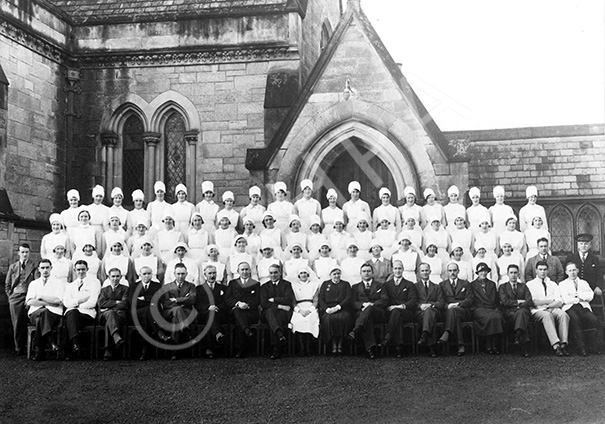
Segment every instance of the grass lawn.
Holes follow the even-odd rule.
[[[561,423],[590,423],[605,422],[605,356],[559,358],[540,354],[527,359],[510,354],[496,357],[478,354],[460,358],[453,356],[432,359],[421,356],[400,359],[382,358],[371,361],[362,356],[335,358],[317,356],[309,358],[284,358],[274,361],[261,357],[239,359],[197,359],[105,362],[84,360],[69,363],[53,360],[36,363],[0,350],[0,377],[1,384],[0,423],[36,422],[87,423],[103,422],[154,423],[181,422],[218,423],[254,422],[369,422],[513,423],[518,422]]]

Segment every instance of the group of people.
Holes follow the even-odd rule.
[[[355,180],[348,185],[350,199],[339,208],[337,191],[328,189],[326,209],[313,197],[313,182],[307,179],[300,184],[301,194],[294,204],[287,200],[287,187],[282,181],[273,184],[274,202],[262,207],[260,187],[249,188],[250,204],[236,211],[232,191],[222,193],[222,208],[215,201],[214,184],[208,180],[202,183],[203,200],[196,205],[187,201],[187,188],[180,183],[175,190],[177,201],[169,205],[164,199],[166,187],[160,180],[154,184],[155,198],[144,207],[145,195],[140,189],[132,192],[133,210],[124,209],[121,188],[111,190],[112,207],[104,205],[104,187],[93,188],[93,203],[84,207],[76,190],[67,191],[68,209],[50,216],[52,232],[42,238],[40,252],[42,260],[36,268],[29,258],[29,246],[19,247],[20,261],[10,267],[6,283],[18,354],[24,347],[25,310],[36,327],[38,355],[43,356],[45,342],[56,343],[52,335],[60,316],[65,315],[67,359],[79,352],[78,330],[96,320],[106,326],[106,359],[124,342],[119,330],[128,320],[128,309],[133,307],[144,332],[163,341],[177,343],[188,338],[188,314],[195,309],[198,321],[205,324],[212,315],[211,335],[214,342],[223,343],[222,323],[235,322],[236,355],[243,356],[252,325],[260,318],[271,328],[273,357],[279,357],[288,329],[298,333],[301,353],[308,353],[310,340],[320,333],[335,355],[342,352],[343,339],[362,337],[369,357],[376,357],[373,323],[386,322],[389,328],[383,343],[394,345],[398,357],[402,351],[404,323],[417,322],[423,326],[419,343],[427,346],[431,356],[438,354],[436,347],[457,336],[459,354],[464,354],[461,322],[473,320],[489,352],[498,352],[497,339],[508,319],[514,325],[516,343],[528,354],[527,324],[530,316],[543,322],[554,351],[567,354],[567,329],[571,328],[579,353],[586,353],[579,328],[597,326],[589,303],[594,295],[601,295],[602,274],[597,257],[589,252],[591,235],[578,235],[578,252],[565,259],[565,267],[550,252],[550,237],[544,208],[537,204],[537,188],[526,188],[528,202],[517,215],[504,201],[505,191],[500,185],[492,190],[496,203],[488,209],[480,203],[481,193],[475,186],[468,191],[472,205],[466,209],[460,202],[460,192],[454,185],[447,190],[449,202],[442,207],[431,188],[423,190],[424,206],[418,205],[414,188],[405,188],[406,203],[399,208],[391,204],[391,192],[385,187],[378,192],[382,204],[373,210],[360,198],[361,186]],[[160,309],[172,327],[163,330],[149,311]],[[443,319],[445,331],[437,340],[435,324]],[[142,358],[147,356],[147,346],[143,347]],[[552,319],[560,325],[557,334]],[[205,353],[213,357],[211,345]]]

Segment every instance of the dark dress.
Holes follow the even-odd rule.
[[[329,342],[333,337],[343,337],[351,331],[352,325],[352,316],[350,310],[350,304],[352,300],[352,290],[350,284],[342,280],[338,283],[328,280],[323,283],[320,289],[319,298],[319,306],[321,321],[320,331],[325,342]],[[326,313],[326,309],[340,304],[341,308],[338,312],[330,314]]]
[[[495,283],[489,279],[484,280],[484,289],[481,281],[477,279],[471,283],[473,294],[473,303],[471,308],[471,312],[475,328],[479,336],[487,336],[499,334],[503,333],[503,316],[499,309],[498,294]]]

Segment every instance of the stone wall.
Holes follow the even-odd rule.
[[[9,265],[18,259],[18,246],[23,243],[30,243],[31,251],[31,259],[37,262],[40,258],[40,241],[44,235],[50,232],[50,228],[33,228],[20,224],[15,225],[14,222],[0,219],[0,275],[6,275]]]
[[[492,192],[494,185],[504,185],[508,197],[525,200],[525,188],[529,185],[536,185],[539,191],[540,198],[561,197],[605,198],[605,125],[591,125],[509,129],[485,131],[451,132],[445,133],[446,139],[466,139],[470,142],[469,184],[478,186],[489,200]]]
[[[5,34],[0,34],[0,60],[10,85],[8,89],[7,122],[7,146],[2,146],[5,171],[3,185],[7,190],[15,213],[23,218],[44,220],[58,207],[57,200],[63,197],[64,189],[63,179],[65,158],[64,109],[65,96],[63,90],[64,84],[63,67],[48,57],[39,53],[31,38],[22,39],[20,43]]]

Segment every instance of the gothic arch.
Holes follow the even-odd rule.
[[[120,134],[121,127],[129,115],[133,113],[139,116],[143,124],[146,131],[148,130],[151,113],[150,105],[141,97],[132,93],[128,93],[113,100],[111,104],[104,109],[101,119],[100,128],[100,133],[111,133]]]
[[[188,130],[199,130],[201,127],[201,121],[197,110],[194,104],[185,96],[175,91],[169,90],[157,96],[150,104],[150,109],[153,110],[150,121],[150,131],[158,133],[162,130],[164,121],[167,115],[173,110],[178,111],[182,116],[185,121],[185,125]]]

